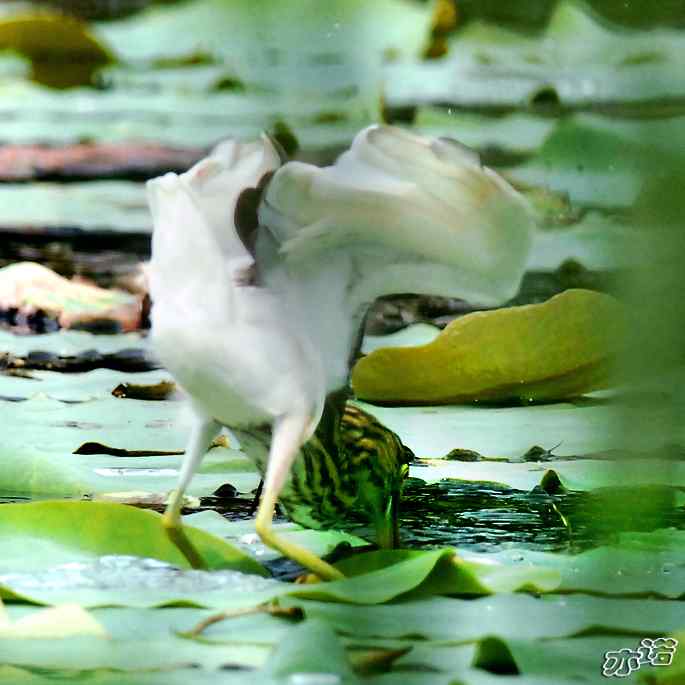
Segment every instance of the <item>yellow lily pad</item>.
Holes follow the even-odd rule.
[[[620,303],[609,295],[587,290],[574,289],[565,291],[544,303],[470,314],[454,321],[430,344],[414,347],[377,349],[357,363],[352,373],[352,386],[358,398],[370,401],[397,404],[441,404],[483,401],[547,401],[576,396],[608,386],[624,327],[624,314]]]
[[[84,22],[59,14],[41,13],[39,14],[20,14],[0,20],[0,50],[11,50],[28,58],[32,62],[34,80],[52,87],[68,87],[89,84],[96,69],[115,60],[110,51],[90,33]]]
[[[14,622],[11,622],[0,599],[0,639],[53,639],[88,636],[107,638],[108,634],[104,627],[87,611],[77,604],[66,604],[42,609],[21,618]]]

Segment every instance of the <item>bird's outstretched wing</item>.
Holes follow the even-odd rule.
[[[267,228],[291,274],[304,273],[309,277],[318,264],[349,261],[345,298],[353,310],[384,294],[413,292],[460,297],[494,305],[516,294],[531,242],[532,213],[526,200],[493,171],[481,165],[477,154],[454,140],[422,138],[399,128],[374,126],[359,132],[350,149],[331,166],[321,169],[302,163],[289,163],[280,168],[270,182],[259,209],[260,224]]]

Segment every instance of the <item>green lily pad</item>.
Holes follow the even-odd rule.
[[[91,350],[96,350],[102,354],[119,352],[126,349],[147,349],[149,340],[138,332],[113,335],[103,335],[80,331],[61,330],[57,332],[34,336],[15,335],[9,332],[0,330],[0,353],[8,353],[15,356],[26,356],[29,352],[40,350],[63,356],[71,356]]]
[[[19,505],[5,505],[0,508],[0,538],[5,554],[3,565],[6,569],[13,558],[16,569],[17,560],[21,558],[21,551],[29,548],[41,551],[31,555],[30,564],[35,568],[73,557],[75,551],[79,557],[91,558],[103,554],[116,554],[155,558],[187,569],[188,562],[170,541],[161,523],[161,517],[156,513],[113,503],[93,502],[46,501]],[[188,527],[187,533],[210,568],[223,568],[261,575],[267,574],[262,566],[226,542],[201,530]]]
[[[0,683],[8,685],[50,685],[55,682],[55,678],[66,678],[70,680],[85,679],[92,685],[187,685],[192,678],[193,685],[215,685],[217,676],[213,671],[204,672],[192,667],[188,667],[170,671],[135,672],[131,674],[117,670],[92,670],[78,671],[68,668],[43,670],[39,668],[20,668],[12,666],[0,667]],[[259,677],[241,672],[235,674],[222,674],[222,679],[225,685],[260,685]]]
[[[528,567],[523,574],[515,567],[506,567],[499,565],[484,565],[477,562],[462,562],[450,549],[425,552],[415,552],[403,550],[388,552],[379,551],[353,557],[336,565],[349,576],[342,580],[302,587],[291,592],[293,596],[359,604],[375,604],[387,602],[409,592],[433,594],[487,594],[493,592],[510,592],[526,588],[533,588],[537,591],[548,591],[554,589],[559,581],[558,573],[538,573],[536,569]]]
[[[230,521],[214,511],[202,511],[182,517],[187,525],[196,527],[222,538],[261,562],[278,558],[279,553],[265,546],[261,541],[255,531],[254,519]],[[354,547],[364,546],[368,544],[366,540],[346,532],[334,530],[316,530],[306,529],[294,523],[274,523],[274,531],[294,543],[304,547],[319,556],[326,556],[342,543]]]
[[[537,151],[557,124],[553,119],[540,117],[524,113],[517,113],[495,118],[456,109],[425,106],[419,107],[413,125],[413,129],[423,135],[452,137],[481,152],[492,153],[493,149],[507,155],[530,155]]]
[[[648,254],[650,237],[648,232],[637,227],[625,224],[597,212],[588,212],[581,221],[566,228],[539,232],[535,236],[527,268],[531,270],[544,271],[555,271],[567,260],[574,260],[589,270],[602,270],[635,267],[640,255]]]
[[[677,685],[685,676],[685,659],[682,648],[675,653],[672,664],[665,668],[658,667],[652,668],[649,674],[655,683],[659,683],[659,685]],[[678,640],[678,646],[685,644],[685,630],[681,630],[669,636]]]
[[[631,460],[626,463],[620,460],[613,461],[589,459],[566,461],[562,458],[551,463],[526,462],[522,463],[488,462],[470,462],[433,460],[413,465],[410,469],[410,474],[429,483],[434,483],[446,479],[454,479],[477,482],[496,482],[521,490],[530,490],[554,473],[562,487],[568,490],[590,490],[618,485],[624,486],[657,485],[685,487],[685,465],[657,459]]]
[[[360,682],[353,672],[343,646],[330,626],[323,621],[308,620],[291,631],[288,637],[265,664],[264,675],[274,678],[285,678],[297,674],[330,674],[334,676],[335,682],[341,685],[356,685]]]
[[[682,549],[683,531],[668,529],[660,536],[658,532],[647,534],[623,534],[616,546],[604,546],[573,555],[565,555],[521,549],[514,549],[493,553],[475,553],[462,551],[461,555],[465,560],[486,563],[490,560],[506,566],[510,564],[555,569],[562,575],[557,592],[587,592],[608,595],[644,596],[651,595],[681,600],[685,595],[685,554]],[[652,539],[652,545],[645,548],[641,541]]]
[[[271,650],[271,645],[279,642],[291,628],[287,622],[262,614],[235,618],[234,625],[239,631],[233,646],[220,649],[199,641],[193,642],[178,637],[177,633],[197,624],[214,613],[204,609],[173,608],[152,610],[136,609],[107,608],[91,610],[92,616],[104,627],[111,640],[87,639],[52,641],[25,640],[19,643],[0,645],[0,660],[18,666],[28,666],[57,669],[62,668],[83,670],[114,669],[129,672],[157,669],[173,671],[194,663],[206,671],[216,671],[230,661],[248,667],[261,666]],[[9,605],[9,616],[18,619],[33,615],[38,610],[33,607]]]
[[[137,88],[113,90],[72,89],[65,93],[29,83],[9,81],[0,85],[0,115],[7,119],[2,139],[14,143],[65,143],[92,140],[100,142],[124,142],[147,140],[162,144],[190,146],[194,148],[212,145],[228,137],[243,139],[255,138],[264,130],[271,130],[277,122],[286,122],[294,133],[303,150],[329,149],[346,145],[360,128],[378,120],[378,104],[375,97],[369,102],[340,97],[323,101],[317,96],[275,99],[273,94],[261,92],[191,92],[153,89],[145,98]],[[91,182],[91,193],[78,193],[73,201],[87,209],[95,200],[90,199],[99,195],[101,206],[109,206],[112,228],[148,226],[141,221],[146,210],[143,191],[119,182]],[[74,204],[60,205],[60,187],[44,184],[44,198],[39,195],[36,201],[43,217],[48,202],[66,218],[78,218],[78,212],[68,210]],[[22,219],[20,197],[9,194],[2,201],[13,209],[15,217]],[[119,197],[126,198],[127,192],[132,205],[118,208]],[[32,187],[26,187],[23,198],[32,192]],[[137,208],[141,197],[145,212]]]
[[[129,491],[151,494],[169,494],[177,485],[182,456],[124,457],[105,455],[78,455],[24,448],[4,451],[8,458],[0,482],[0,495],[7,497],[68,497],[101,496]],[[238,451],[217,449],[207,456],[186,491],[188,495],[196,497],[209,496],[228,482],[240,492],[249,493],[257,487],[260,477],[250,461]]]
[[[376,606],[352,606],[338,603],[310,601],[286,597],[281,600],[282,606],[299,606],[307,617],[323,620],[339,632],[354,637],[413,638],[438,641],[468,642],[494,636],[504,640],[527,640],[569,637],[594,632],[641,635],[666,634],[678,629],[684,624],[682,601],[618,599],[585,595],[547,595],[539,598],[519,592],[467,600],[440,597]],[[223,635],[230,640],[230,624],[223,628]],[[215,638],[222,632],[220,625],[213,634]],[[526,617],[525,623],[520,620],[521,615]]]
[[[447,103],[463,107],[489,107],[495,110],[541,106],[554,109],[612,107],[620,111],[637,102],[663,101],[685,92],[682,70],[683,38],[679,31],[632,32],[606,25],[580,3],[566,1],[559,4],[545,32],[539,38],[513,32],[493,24],[473,22],[452,37],[448,56],[427,64],[393,65],[387,73],[387,100],[392,105]]]
[[[78,183],[65,185],[49,183],[15,184],[3,184],[0,188],[0,201],[5,209],[0,223],[0,227],[18,229],[38,226],[43,228],[68,229],[116,230],[124,232],[143,233],[151,232],[151,223],[143,184],[123,181],[93,181],[86,183]]]
[[[304,585],[280,582],[230,570],[209,572],[180,570],[159,561],[115,554],[147,553],[179,562],[179,554],[161,531],[139,540],[130,540],[131,528],[123,530],[114,539],[78,540],[78,519],[72,516],[72,531],[57,531],[53,543],[44,526],[42,534],[20,529],[8,532],[7,556],[0,567],[0,596],[41,604],[62,604],[78,596],[78,603],[85,607],[113,606],[150,607],[182,604],[200,607],[231,608],[252,607],[288,594],[300,598],[342,602],[350,604],[379,604],[411,593],[426,596],[434,594],[486,594],[519,590],[550,591],[559,585],[560,573],[558,569],[458,559],[450,549],[425,552],[368,553],[354,556],[339,565],[351,576],[339,581]],[[190,529],[191,535],[204,555],[207,548],[215,565],[241,566],[251,574],[264,572],[260,565],[229,544],[197,529]],[[41,539],[41,551],[27,568],[21,549],[36,539]],[[154,514],[119,505],[106,504],[149,517],[142,522],[153,532],[158,524]],[[15,510],[30,506],[91,505],[87,503],[62,503],[49,502],[27,505],[2,505],[0,515],[7,509]],[[87,528],[89,533],[98,527],[97,521]],[[20,510],[13,518],[23,518]]]
[[[359,406],[370,413],[399,436],[419,457],[440,458],[456,448],[473,450],[487,457],[517,459],[527,452],[532,445],[542,445],[548,449],[562,442],[554,452],[561,460],[566,455],[588,455],[622,447],[635,452],[652,452],[655,448],[655,436],[669,435],[668,441],[678,445],[685,442],[685,433],[679,424],[673,425],[673,405],[661,401],[633,407],[621,407],[621,413],[613,406],[604,402],[559,403],[535,406],[499,407],[466,406],[412,407],[382,407],[359,402]],[[486,480],[502,481],[503,477],[495,477],[499,465],[492,465],[493,472]],[[650,425],[651,431],[644,431],[644,425]],[[450,477],[459,477],[454,471]]]
[[[359,0],[334,0],[324,8],[315,1],[272,3],[233,2],[225,0],[195,0],[181,5],[155,6],[134,17],[115,22],[99,23],[95,28],[96,34],[104,39],[122,59],[131,62],[182,62],[193,58],[226,63],[234,67],[240,79],[254,85],[285,87],[296,78],[300,87],[317,88],[321,83],[326,91],[336,85],[334,75],[339,74],[347,79],[361,76],[359,69],[362,65],[373,68],[389,50],[401,55],[418,56],[428,38],[430,9],[397,0],[382,0],[370,6]],[[330,64],[330,54],[336,54],[343,67],[336,70],[337,63]],[[232,40],[226,41],[226,26],[232,27]],[[328,64],[329,69],[321,69],[321,63]]]
[[[0,377],[0,396],[16,398],[29,398],[38,395],[62,401],[81,402],[99,398],[108,398],[119,384],[131,382],[132,378],[131,374],[107,369],[96,369],[90,372],[65,374],[51,371],[30,371],[30,378],[4,375]],[[139,384],[153,385],[170,379],[169,373],[164,370],[137,373],[133,378]]]
[[[682,116],[660,121],[636,122],[626,123],[592,117],[579,116],[569,121],[563,121],[548,137],[536,155],[523,165],[507,170],[507,176],[514,182],[546,187],[556,191],[567,192],[573,202],[581,205],[609,209],[630,207],[638,197],[644,182],[656,169],[663,169],[678,162],[678,150],[682,149],[683,135]]]
[[[23,402],[2,402],[6,420],[21,429],[12,433],[0,448],[4,465],[0,478],[0,493],[6,496],[80,496],[136,490],[151,493],[167,493],[175,488],[189,429],[189,419],[183,403],[119,399],[110,395],[72,405],[38,396]],[[258,486],[259,477],[252,460],[240,451],[219,447],[209,450],[187,492],[195,496],[209,495],[228,481],[241,492],[249,492]],[[158,452],[160,456],[116,456],[106,454],[75,454],[85,443],[96,443],[120,450]]]
[[[3,404],[6,420],[16,423],[17,427],[24,424],[20,430],[3,442],[2,448],[7,451],[13,448],[18,450],[34,448],[48,452],[73,452],[84,442],[96,442],[119,448],[134,450],[155,450],[168,451],[184,449],[190,420],[182,402],[164,402],[120,399],[109,395],[92,401],[73,404],[68,404],[44,397],[35,397],[24,402]],[[137,374],[128,377],[133,379]]]
[[[497,673],[508,674],[522,673],[548,678],[550,673],[554,673],[556,678],[576,678],[581,682],[600,683],[604,680],[600,674],[605,652],[627,645],[633,648],[637,646],[639,639],[614,636],[607,636],[545,641],[543,649],[539,640],[510,640],[504,641],[494,638],[482,641],[474,661],[474,665]]]

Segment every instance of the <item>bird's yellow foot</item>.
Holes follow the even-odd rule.
[[[208,566],[186,534],[180,516],[180,510],[182,497],[176,490],[172,495],[166,510],[162,518],[162,524],[168,538],[186,559],[193,569],[207,570]]]
[[[330,581],[339,580],[345,577],[340,571],[310,551],[296,544],[287,541],[273,531],[272,522],[272,511],[264,511],[261,506],[256,521],[256,531],[264,544],[306,568],[321,579]]]

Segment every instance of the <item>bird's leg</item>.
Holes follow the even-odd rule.
[[[310,570],[321,578],[327,580],[336,580],[344,577],[342,573],[305,548],[285,540],[274,532],[272,525],[275,506],[292,464],[299,451],[308,423],[308,418],[299,416],[286,416],[277,420],[274,425],[262,496],[256,519],[256,531],[265,544]]]
[[[177,487],[171,496],[162,520],[167,536],[183,555],[194,569],[207,569],[206,564],[199,553],[184,532],[180,514],[183,500],[184,493],[190,482],[199,463],[209,448],[212,441],[220,429],[220,424],[211,419],[197,417],[191,431],[185,454]]]

